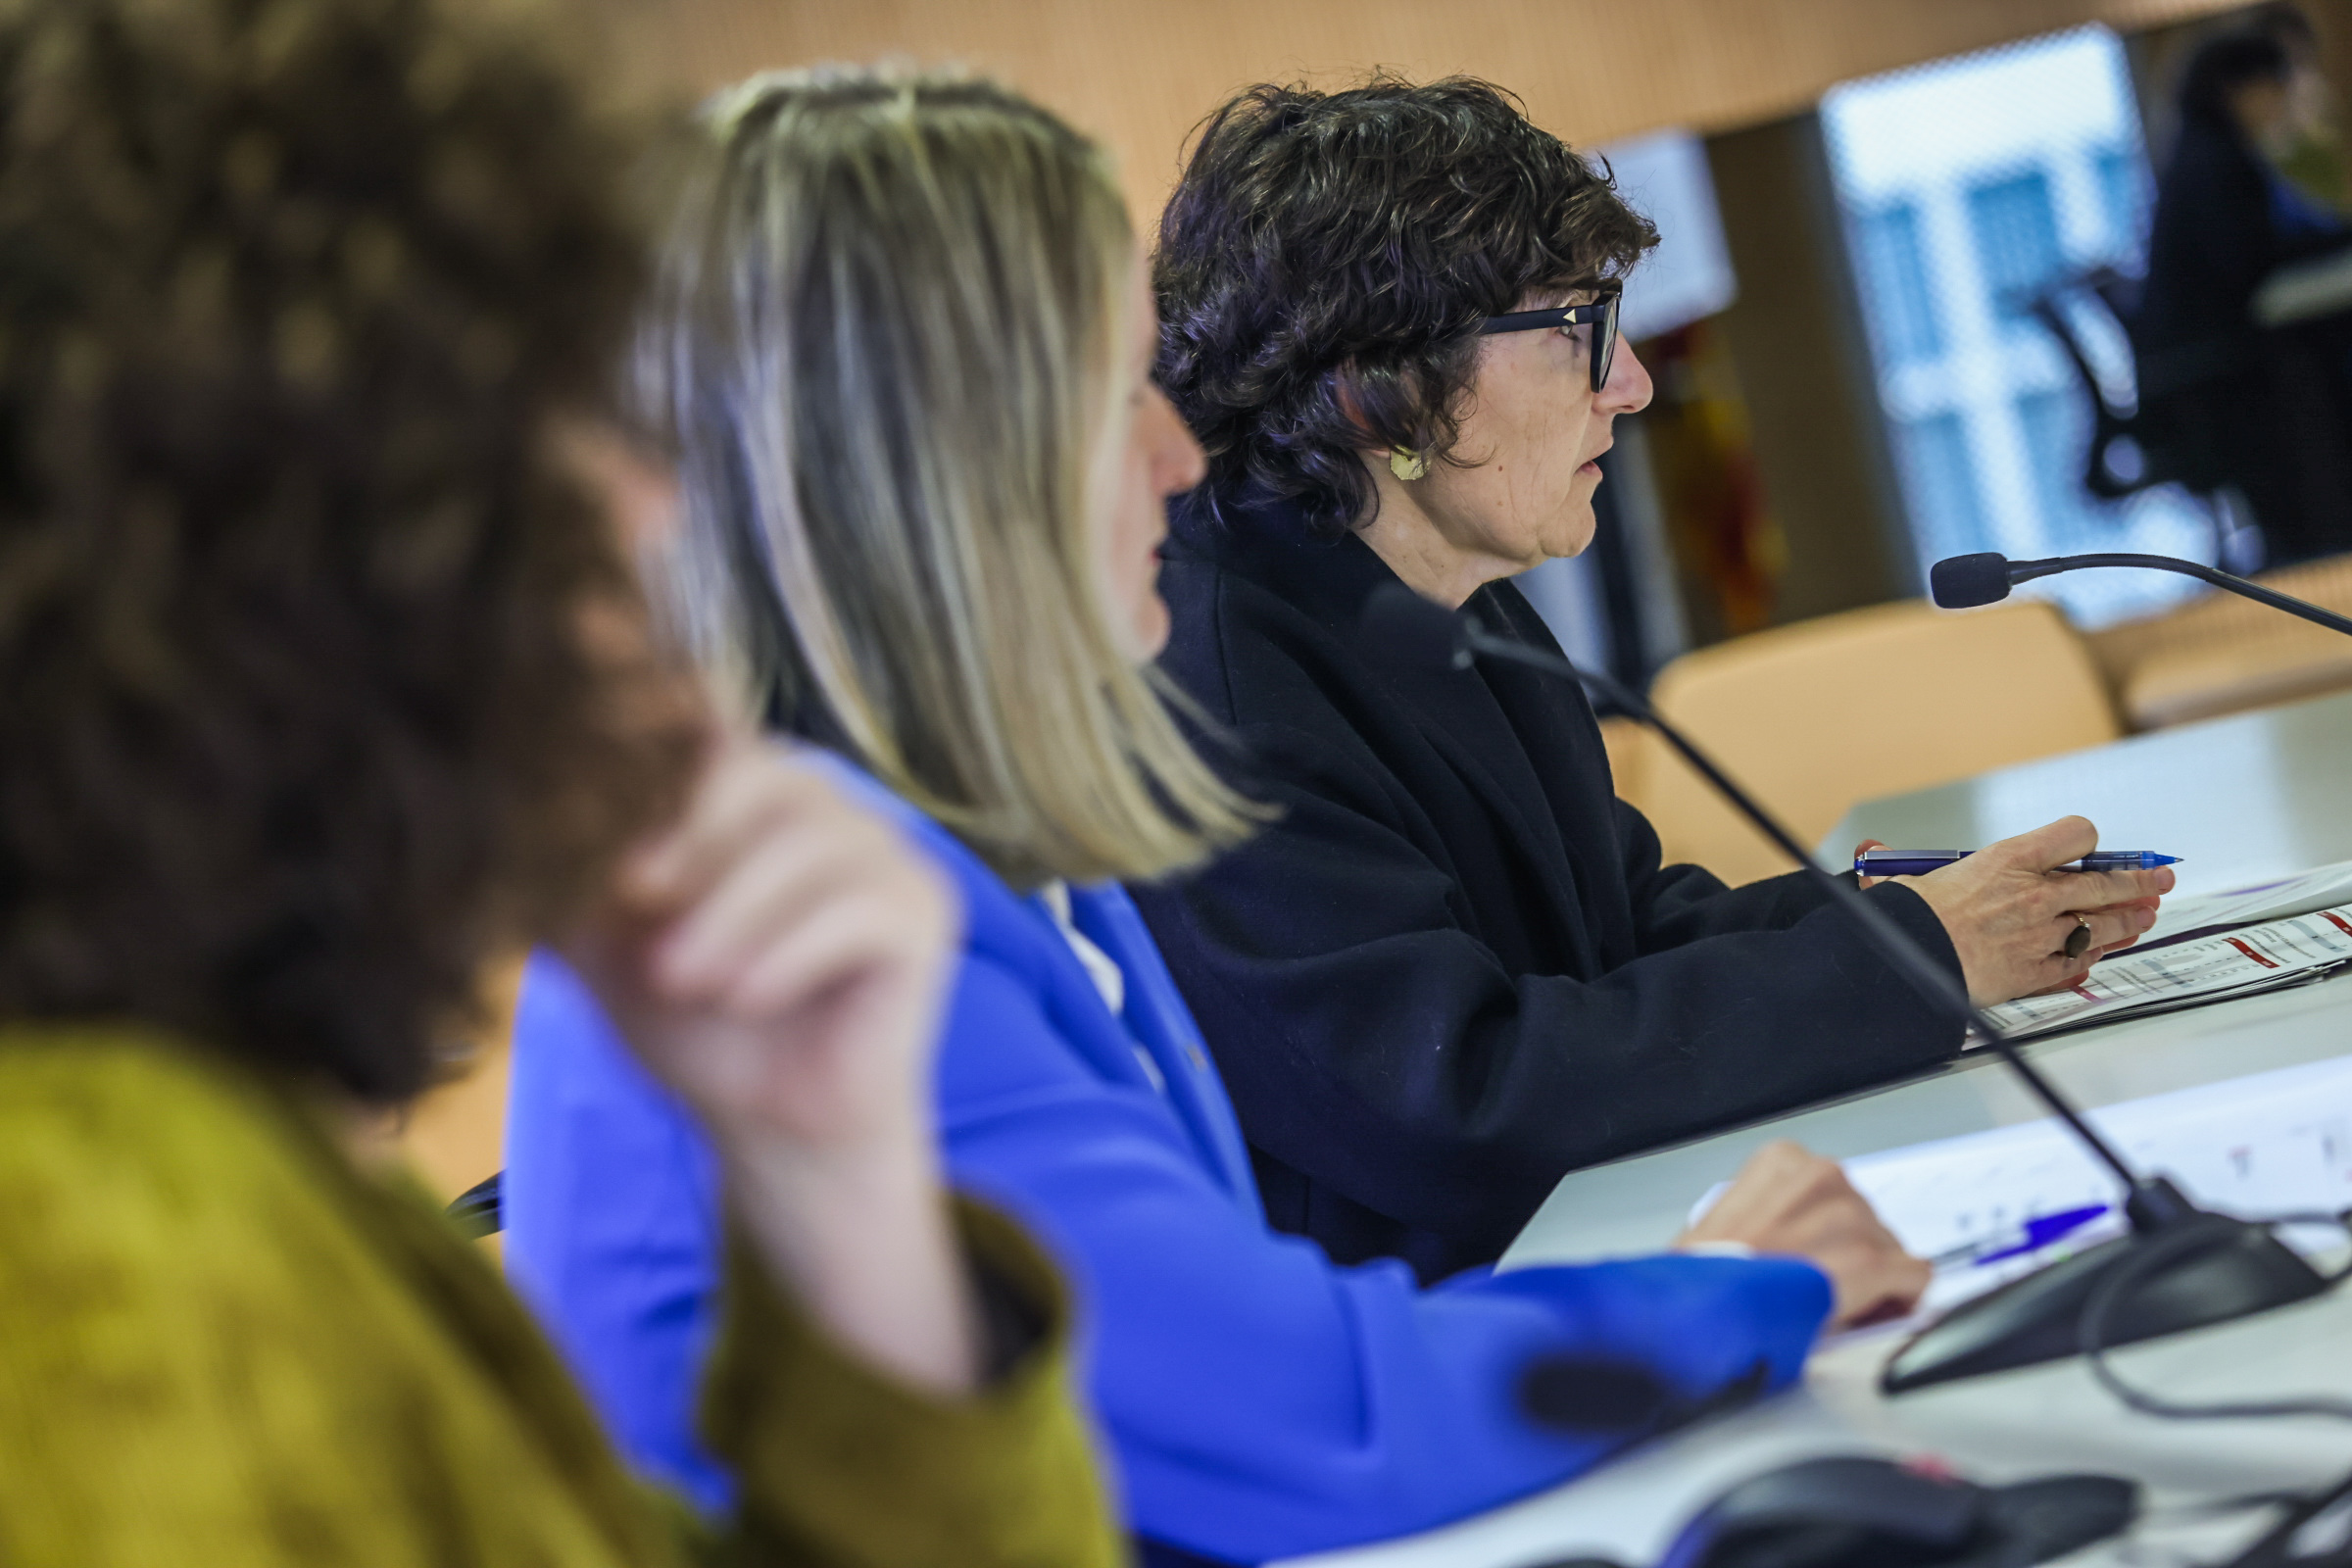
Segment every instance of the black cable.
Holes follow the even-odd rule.
[[[2141,1239],[2131,1255],[2099,1282],[2085,1301],[2078,1326],[2078,1345],[2095,1380],[2112,1396],[2135,1411],[2166,1419],[2242,1419],[2308,1416],[2352,1420],[2352,1401],[2336,1399],[2301,1399],[2192,1404],[2173,1401],[2127,1383],[2108,1363],[2110,1319],[2130,1291],[2165,1266],[2213,1248],[2233,1244],[2233,1236],[2196,1227]],[[2352,1240],[2352,1209],[2334,1213],[2296,1213],[2263,1217],[2247,1222],[2268,1229],[2296,1224],[2325,1224],[2344,1231]],[[2352,1276],[2352,1259],[2324,1279],[2329,1289]]]

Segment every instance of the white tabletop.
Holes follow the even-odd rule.
[[[1504,1267],[1618,1256],[1661,1250],[1684,1227],[1693,1203],[1717,1182],[1729,1179],[1758,1146],[1785,1137],[1840,1159],[2044,1118],[2048,1112],[1993,1057],[1973,1052],[1961,1063],[1929,1076],[1691,1143],[1570,1174],[1562,1180],[1505,1255]],[[2027,1046],[2027,1054],[2079,1102],[2092,1108],[2268,1070],[2336,1057],[2352,1050],[2352,979],[2058,1037]]]
[[[1736,1480],[1775,1464],[1829,1452],[1940,1452],[1980,1479],[1998,1482],[2064,1469],[2095,1469],[2139,1478],[2166,1509],[2258,1491],[2316,1486],[2352,1470],[2352,1423],[2318,1420],[2173,1424],[2131,1413],[2094,1386],[2079,1362],[2034,1368],[1886,1399],[1874,1380],[1899,1338],[1882,1330],[1818,1351],[1801,1391],[1637,1453],[1580,1481],[1421,1537],[1310,1559],[1319,1568],[1512,1568],[1589,1553],[1635,1565],[1654,1560],[1684,1519]],[[2076,810],[2098,821],[2106,844],[2183,855],[2182,891],[2208,891],[2352,857],[2352,812],[2340,808],[2352,763],[2352,694],[2146,736],[1857,808],[1826,841],[1828,858],[1865,836],[1909,848],[1973,848]],[[1974,1056],[1923,1079],[1565,1177],[1505,1256],[1504,1267],[1656,1250],[1681,1229],[1693,1202],[1766,1139],[1788,1136],[1841,1159],[2038,1119],[2046,1113],[1992,1060]],[[2352,1053],[2352,981],[2340,981],[2048,1040],[2029,1052],[2067,1090],[2092,1108]],[[2115,1358],[2127,1374],[2185,1398],[2352,1392],[2352,1297],[2340,1296],[2136,1348]],[[2260,1520],[2162,1513],[2139,1534],[2142,1542],[2203,1552],[2247,1536]]]

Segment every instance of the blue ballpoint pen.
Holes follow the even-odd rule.
[[[1909,851],[1876,850],[1857,855],[1852,868],[1861,875],[1877,877],[1926,874],[1968,857],[1975,852],[1957,851]],[[2179,863],[2181,858],[2144,851],[2098,851],[2053,869],[2065,871],[2095,872],[2149,869]]]
[[[2060,1241],[2112,1211],[2112,1205],[2102,1203],[2079,1207],[2029,1219],[2021,1226],[2001,1236],[1970,1243],[1936,1255],[1930,1261],[1939,1268],[1957,1264],[1980,1265],[2037,1251]]]

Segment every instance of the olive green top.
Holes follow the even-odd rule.
[[[1106,1565],[1121,1557],[1066,1368],[1063,1301],[1051,1271],[1006,1224],[967,1207],[959,1217],[972,1253],[1052,1327],[987,1389],[963,1402],[924,1398],[840,1352],[756,1268],[736,1259],[706,1414],[711,1440],[742,1479],[739,1516],[716,1529],[628,1477],[556,1355],[490,1265],[415,1187],[364,1176],[289,1092],[228,1060],[130,1029],[0,1028],[0,1564],[21,1568],[235,1563],[250,1568],[802,1564]]]

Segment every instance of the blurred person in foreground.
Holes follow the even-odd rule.
[[[1041,109],[981,81],[854,72],[755,77],[709,109],[706,167],[689,180],[647,337],[648,391],[681,449],[691,518],[683,569],[712,659],[787,730],[853,760],[963,893],[968,926],[938,1068],[939,1122],[955,1181],[1003,1204],[1054,1244],[1088,1309],[1089,1380],[1145,1549],[1251,1562],[1427,1528],[1567,1477],[1708,1405],[1749,1398],[1795,1378],[1818,1327],[1907,1307],[1926,1280],[1832,1164],[1785,1144],[1764,1152],[1687,1241],[1784,1257],[1660,1256],[1468,1279],[1426,1293],[1397,1265],[1341,1270],[1311,1245],[1270,1233],[1220,1077],[1118,879],[1154,879],[1199,864],[1248,833],[1253,817],[1185,746],[1148,667],[1168,623],[1154,585],[1166,499],[1199,481],[1201,454],[1151,378],[1157,324],[1122,199],[1101,151]],[[550,1321],[633,1456],[721,1508],[740,1474],[694,1441],[691,1398],[718,1283],[719,1207],[710,1153],[555,960],[532,966],[518,1012],[506,1193],[509,1268]],[[1572,1355],[1652,1391],[1581,1431],[1544,1432],[1517,1407],[1519,1377],[1541,1355]]]
[[[507,7],[410,0],[24,0],[0,21],[0,1558],[12,1564],[940,1564],[1109,1565],[1119,1554],[1067,1378],[1054,1275],[1007,1223],[945,1199],[922,1094],[957,915],[951,890],[888,828],[767,742],[720,739],[692,677],[659,650],[620,534],[661,528],[663,478],[616,433],[608,391],[642,270],[642,237],[622,199],[627,143]],[[414,1183],[384,1168],[384,1121],[430,1083],[496,956],[561,936],[611,1001],[651,1070],[705,1117],[735,1215],[708,1431],[746,1477],[738,1512],[708,1526],[632,1479],[530,1317]]]
[[[2252,506],[2272,564],[2285,564],[2352,547],[2352,472],[2343,456],[2352,428],[2352,317],[2344,314],[2266,331],[2252,314],[2256,292],[2279,268],[2352,247],[2352,226],[2286,178],[2277,165],[2312,127],[2326,89],[2308,50],[2298,52],[2274,17],[2267,25],[2234,28],[2200,44],[2184,67],[2178,91],[2179,131],[2158,177],[2145,278],[2132,323],[2144,426],[2188,482],[2199,490],[2233,485]]]
[[[1209,120],[1163,217],[1154,272],[1164,331],[1158,378],[1207,451],[1206,478],[1176,504],[1162,583],[1174,623],[1161,665],[1226,737],[1208,748],[1236,787],[1280,809],[1264,833],[1200,871],[1139,892],[1139,905],[1231,1084],[1274,1223],[1320,1240],[1339,1259],[1400,1255],[1430,1281],[1498,1256],[1565,1172],[1931,1069],[1960,1051],[1961,1026],[1903,980],[1799,872],[1730,890],[1700,867],[1662,864],[1658,835],[1614,790],[1594,714],[1576,684],[1511,665],[1430,670],[1394,659],[1359,627],[1368,596],[1396,581],[1554,656],[1558,645],[1509,578],[1589,546],[1613,420],[1649,401],[1648,375],[1613,333],[1617,283],[1656,238],[1606,178],[1485,82],[1378,80],[1347,92],[1258,86]],[[2095,846],[2092,824],[2072,817],[1869,897],[1986,1004],[2065,983],[2146,928],[2171,874],[2045,875]]]

